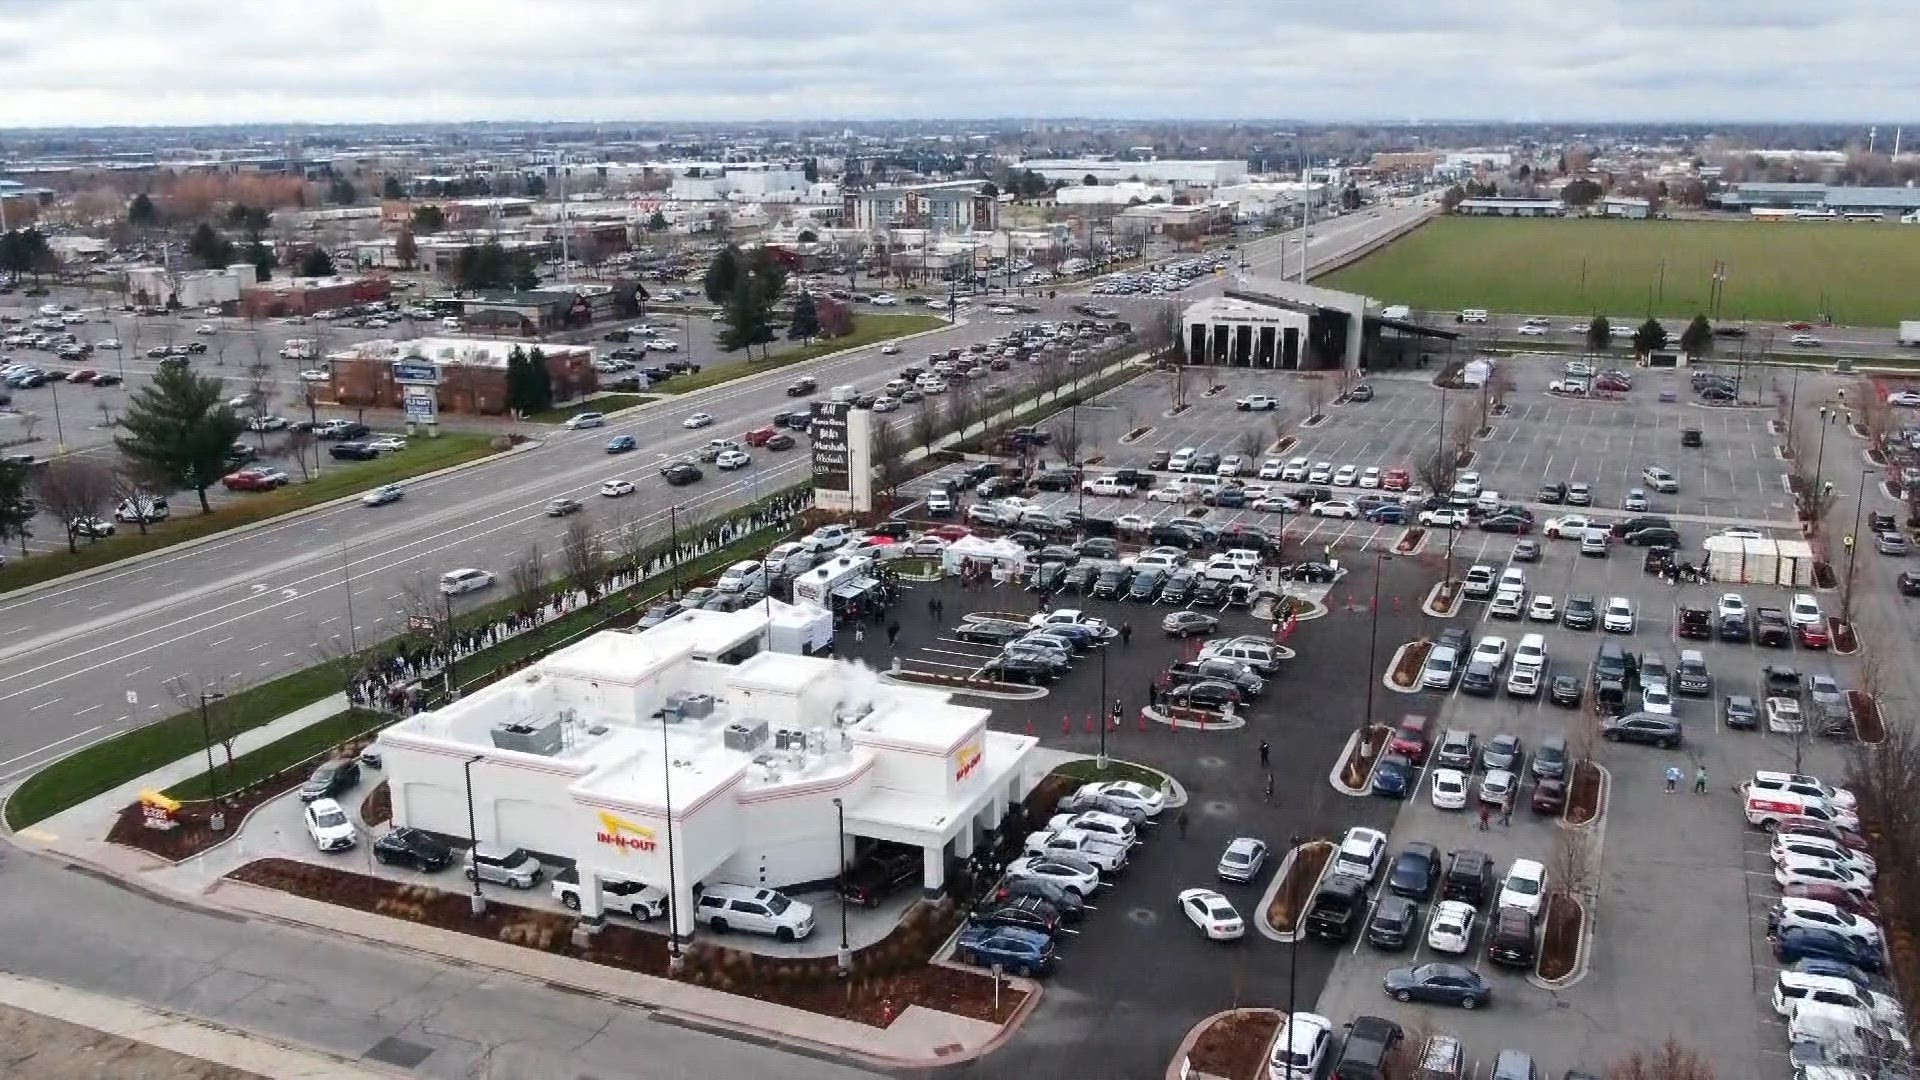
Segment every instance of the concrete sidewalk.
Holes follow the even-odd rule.
[[[162,1058],[174,1055],[278,1080],[384,1080],[404,1074],[354,1063],[323,1052],[221,1027],[190,1017],[29,978],[0,973],[0,1005],[167,1052]],[[177,1074],[149,1071],[153,1065],[184,1063],[131,1061],[121,1048],[91,1040],[86,1047],[48,1045],[37,1039],[32,1044],[8,1050],[11,1077],[111,1075],[94,1068],[138,1068],[139,1072],[118,1074],[158,1078]],[[43,1053],[59,1054],[62,1059],[42,1070],[33,1059]],[[82,1053],[112,1060],[82,1060]],[[197,1070],[177,1075],[200,1075]]]

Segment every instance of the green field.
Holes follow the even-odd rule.
[[[1824,311],[1842,325],[1891,325],[1920,316],[1920,228],[1902,225],[1831,222],[1536,220],[1446,217],[1315,283],[1362,293],[1384,302],[1438,312],[1477,306],[1494,312],[1684,318],[1707,311],[1715,262],[1728,266],[1719,315],[1722,320],[1817,321]]]

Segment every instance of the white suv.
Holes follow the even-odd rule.
[[[784,942],[805,939],[814,930],[814,912],[809,905],[791,899],[778,891],[742,885],[722,883],[706,886],[695,906],[694,920],[717,933],[736,930],[765,934]]]

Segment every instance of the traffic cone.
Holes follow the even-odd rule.
[[[1070,714],[1063,714],[1063,720],[1062,731],[1063,735],[1070,735],[1072,732],[1072,726]]]
[[[1139,730],[1144,734],[1148,729],[1148,724],[1147,711],[1144,706],[1139,713]]]
[[[1096,722],[1093,714],[1089,713],[1086,717],[1086,725],[1085,730],[1089,733],[1094,733],[1096,730]]]
[[[1031,717],[1029,717],[1026,722],[1026,734],[1030,737],[1035,735],[1034,725]]]

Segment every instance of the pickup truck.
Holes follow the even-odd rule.
[[[1279,400],[1269,395],[1261,394],[1255,394],[1238,399],[1235,404],[1238,411],[1273,411],[1279,407]]]
[[[1173,686],[1205,680],[1216,680],[1234,685],[1246,699],[1256,696],[1264,689],[1264,681],[1246,665],[1239,662],[1222,658],[1212,658],[1188,662],[1177,662],[1169,666],[1166,673],[1169,684]]]
[[[604,909],[629,915],[638,921],[649,921],[665,914],[668,901],[666,892],[652,885],[607,876],[600,881],[601,901]],[[570,910],[577,911],[582,907],[581,885],[577,869],[568,868],[556,875],[552,884],[553,896]]]
[[[846,873],[839,887],[839,894],[846,901],[865,908],[875,908],[889,895],[920,879],[923,871],[923,859],[919,849],[891,843],[882,843],[858,860]]]
[[[1790,648],[1792,641],[1790,626],[1785,611],[1771,607],[1761,607],[1756,610],[1754,641],[1761,646],[1776,648]]]

